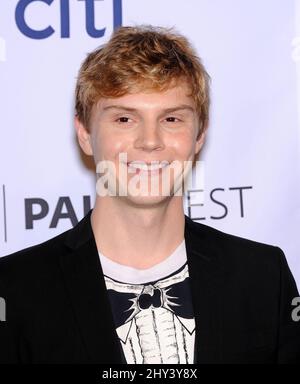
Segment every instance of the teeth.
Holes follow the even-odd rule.
[[[128,164],[131,167],[136,169],[140,169],[146,171],[154,171],[164,167],[169,164],[167,163],[169,162],[165,162],[150,164],[148,165],[145,163],[132,162]]]

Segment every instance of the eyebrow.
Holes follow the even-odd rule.
[[[195,112],[195,109],[191,106],[187,104],[180,104],[182,105],[175,106],[171,108],[169,108],[163,109],[163,112],[167,113],[174,112],[180,110],[188,110],[194,112]],[[130,112],[136,112],[137,110],[136,108],[126,107],[122,105],[110,105],[103,108],[103,111],[114,109],[122,110]]]

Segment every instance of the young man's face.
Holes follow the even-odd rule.
[[[109,180],[115,179],[116,184],[106,185],[111,194],[126,194],[118,197],[132,204],[156,204],[170,198],[180,188],[180,181],[188,163],[190,164],[203,145],[204,135],[197,137],[199,129],[198,118],[192,97],[188,96],[189,90],[187,83],[183,82],[178,85],[163,92],[149,91],[128,94],[117,98],[101,99],[94,108],[91,116],[89,132],[77,119],[75,123],[79,142],[84,152],[89,155],[93,155],[96,165],[103,160],[109,161],[113,166],[109,171]],[[156,165],[162,166],[156,170]],[[153,164],[152,168],[147,166]]]

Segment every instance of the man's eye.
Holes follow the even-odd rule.
[[[130,119],[130,118],[123,116],[125,117],[120,117],[115,121],[122,123],[128,123]]]
[[[171,122],[177,122],[180,120],[178,118],[170,116],[171,117],[167,117],[166,120],[166,121]]]

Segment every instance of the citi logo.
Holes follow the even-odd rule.
[[[49,7],[54,5],[59,6],[57,17],[59,18],[60,28],[60,38],[70,38],[70,26],[71,22],[70,13],[70,0],[19,0],[16,7],[15,14],[15,18],[16,24],[21,33],[30,38],[35,39],[44,39],[48,38],[57,32],[50,24],[44,26],[44,28],[38,29],[34,28],[31,24],[27,14],[34,7],[38,5],[40,7],[42,3]],[[72,0],[73,4],[77,3],[81,6],[84,6],[83,20],[82,21],[85,25],[86,32],[90,37],[97,38],[103,37],[107,27],[101,28],[97,27],[95,22],[96,8],[95,6],[98,0],[78,0],[76,1]],[[101,0],[102,5],[106,1],[110,2],[112,6],[113,16],[112,18],[113,30],[122,25],[122,0]],[[47,12],[47,6],[44,11]]]

